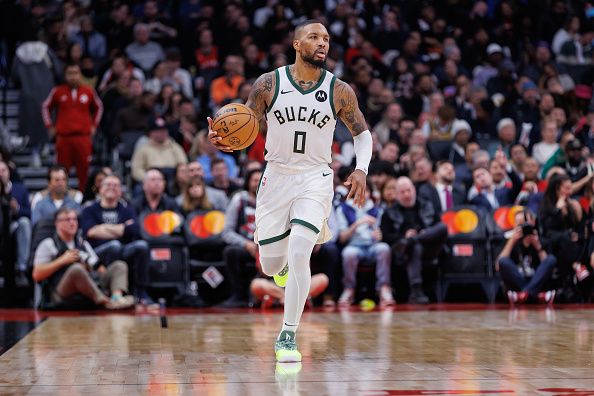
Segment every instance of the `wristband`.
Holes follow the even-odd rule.
[[[368,173],[368,169],[372,154],[372,138],[371,134],[369,130],[366,130],[361,133],[353,137],[354,143],[354,149],[356,157],[356,165],[355,169],[358,169],[362,171],[367,175]]]

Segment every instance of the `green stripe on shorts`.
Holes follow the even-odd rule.
[[[306,221],[299,219],[294,219],[290,220],[291,225],[292,224],[298,224],[306,227],[310,229],[316,233],[316,234],[320,233],[320,230],[312,224]]]
[[[289,228],[286,232],[277,236],[269,238],[262,240],[261,239],[258,243],[260,246],[276,242],[281,240],[289,236],[291,230]]]

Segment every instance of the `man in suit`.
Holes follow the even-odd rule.
[[[495,159],[491,162],[495,162],[506,171],[511,183],[507,182],[498,186],[493,179],[493,176],[490,170],[484,167],[478,167],[473,170],[473,177],[474,185],[472,191],[469,192],[470,203],[486,210],[491,211],[503,206],[512,205],[520,191],[522,186],[522,182],[518,175],[513,170],[508,162],[507,157],[501,149],[496,152]]]
[[[455,183],[456,176],[453,164],[449,161],[438,161],[435,165],[435,184],[426,183],[418,188],[418,196],[432,203],[436,214],[440,215],[444,212],[451,209],[455,206],[466,202],[466,192],[464,187]]]

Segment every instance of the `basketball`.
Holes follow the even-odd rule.
[[[252,144],[256,138],[259,131],[259,127],[258,122],[254,113],[249,107],[239,103],[231,103],[222,107],[214,116],[212,129],[217,132],[222,139],[220,143],[228,146],[235,150],[240,150],[246,148]]]

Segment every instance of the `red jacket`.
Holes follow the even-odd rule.
[[[101,119],[103,110],[103,106],[101,101],[93,88],[85,85],[81,85],[76,89],[72,89],[67,85],[61,85],[54,88],[50,91],[49,95],[42,105],[42,113],[45,126],[49,129],[54,125],[51,115],[51,111],[55,106],[57,113],[55,124],[56,135],[91,134],[91,130],[97,127]]]

